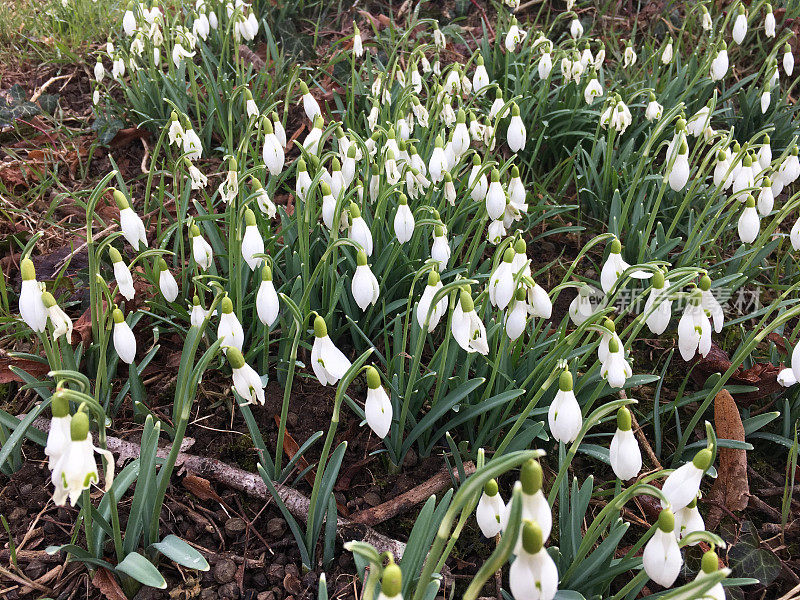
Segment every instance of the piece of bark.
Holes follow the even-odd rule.
[[[432,495],[437,494],[451,486],[451,475],[446,471],[438,473],[428,480],[403,493],[392,499],[377,506],[357,512],[350,516],[351,522],[374,526],[392,518],[425,501]],[[475,466],[471,461],[463,464],[465,475],[469,476],[475,472]],[[453,469],[453,476],[458,477],[457,469]]]
[[[259,475],[234,467],[218,460],[179,452],[175,467],[182,467],[187,472],[207,478],[211,478],[224,485],[265,501],[271,501],[272,497],[266,485]],[[380,534],[369,526],[339,517],[337,521],[337,532],[343,541],[358,540],[368,543],[375,547],[379,553],[386,551],[392,552],[393,556],[399,559],[404,553],[405,543]],[[294,516],[304,519],[308,517],[310,501],[304,495],[290,487],[274,482],[279,497]],[[109,451],[125,457],[138,457],[140,449],[138,444],[110,436],[106,440],[106,446]],[[34,420],[33,426],[43,431],[49,431],[50,420],[41,417]],[[157,452],[158,458],[166,458],[169,453],[169,448],[160,448]]]
[[[747,508],[750,496],[747,469],[747,455],[745,449],[719,448],[718,454],[719,458],[718,476],[713,485],[709,495],[709,500],[712,505],[708,518],[711,523],[717,522],[721,516],[719,509],[712,506],[717,503],[724,505],[730,511],[741,511]],[[719,438],[745,442],[745,433],[738,407],[734,399],[727,390],[722,389],[714,399],[714,421],[716,434]]]

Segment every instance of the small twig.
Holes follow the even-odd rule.
[[[74,71],[73,73],[59,76],[52,77],[39,88],[33,94],[30,99],[30,103],[35,103],[40,97],[47,88],[53,83],[60,80],[65,79],[70,80],[74,75]]]
[[[650,444],[637,421],[635,415],[631,412],[631,418],[635,436],[640,445],[644,450],[650,460],[658,470],[664,469],[663,468],[659,460],[655,454]],[[619,397],[623,399],[627,399],[627,396],[624,390],[619,391]]]

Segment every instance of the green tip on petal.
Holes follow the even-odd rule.
[[[620,348],[619,347],[619,343],[616,338],[617,337],[612,337],[609,341],[608,348],[610,353],[615,353],[619,352]]]
[[[564,392],[571,391],[573,390],[573,376],[569,370],[564,370],[561,374],[559,378],[559,389]]]
[[[123,210],[130,207],[129,203],[127,199],[123,193],[117,189],[111,188],[113,191],[113,197],[119,209]]]
[[[21,261],[21,269],[22,277],[23,281],[35,280],[36,277],[34,264],[31,259],[26,258]]]
[[[617,413],[617,427],[622,431],[630,431],[632,426],[632,419],[630,411],[625,407],[621,407]]]
[[[540,526],[534,521],[533,521],[527,519],[523,522],[521,535],[522,539],[522,545],[526,553],[533,555],[538,553],[543,548],[543,533]]]
[[[226,296],[222,300],[220,304],[221,312],[225,314],[233,314],[233,307],[232,302],[230,298]]]
[[[367,382],[369,389],[376,389],[380,388],[381,384],[381,380],[380,375],[376,368],[372,366],[368,366],[366,370],[366,376]]]
[[[62,418],[69,415],[69,402],[65,394],[61,391],[58,391],[53,394],[51,402],[51,413],[54,418]]]
[[[662,531],[666,533],[671,533],[674,529],[675,519],[674,515],[670,509],[665,509],[660,512],[658,519],[658,528]]]
[[[89,434],[89,421],[88,416],[84,411],[79,411],[72,417],[70,427],[70,433],[72,441],[85,441]]]
[[[400,567],[393,562],[392,562],[384,568],[381,587],[382,593],[386,598],[394,598],[400,595],[402,588],[402,573]]]
[[[256,222],[255,213],[248,207],[245,211],[245,222],[246,226],[255,226]]]
[[[484,487],[484,492],[488,497],[493,497],[497,494],[499,490],[498,485],[495,479],[491,479],[487,481]]]
[[[523,492],[527,495],[532,495],[541,490],[543,481],[543,471],[539,462],[534,459],[528,459],[522,466],[520,476],[520,481],[522,485]]]
[[[706,471],[711,465],[713,455],[710,449],[704,448],[697,453],[693,459],[694,466],[703,471]]]
[[[706,291],[710,290],[711,284],[712,283],[710,277],[707,275],[703,275],[700,279],[699,283],[699,287],[701,291]]]
[[[717,554],[712,550],[708,550],[710,551],[705,552],[702,558],[701,563],[701,567],[703,572],[707,574],[713,573],[717,571],[719,567],[719,560]]]
[[[242,354],[237,348],[233,347],[228,347],[226,354],[227,359],[229,363],[233,369],[238,369],[243,367],[245,363],[244,358]]]
[[[317,315],[314,321],[314,331],[315,337],[320,338],[327,336],[327,328],[326,324],[324,320],[321,316]]]

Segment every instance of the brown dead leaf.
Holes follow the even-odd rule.
[[[291,461],[299,451],[299,446],[298,444],[287,430],[284,434],[283,443],[283,450]],[[309,464],[303,456],[300,456],[296,462],[297,468],[302,471],[308,469]],[[315,469],[311,469],[306,472],[305,477],[306,480],[313,488],[315,476]],[[280,419],[278,415],[273,415],[277,425],[280,426]]]
[[[720,448],[718,453],[719,459],[718,476],[711,489],[709,497],[713,504],[725,506],[729,511],[741,511],[747,507],[750,496],[747,469],[747,455],[745,449]],[[724,389],[717,394],[714,403],[714,423],[717,436],[722,439],[728,439],[744,442],[745,438],[745,433],[738,407],[734,399],[728,391]],[[716,513],[722,511],[718,508],[714,507],[709,512],[709,520],[720,518]]]
[[[731,376],[729,380],[731,384],[757,387],[758,391],[736,394],[735,399],[738,404],[746,407],[761,399],[768,397],[783,389],[777,381],[777,376],[782,368],[771,363],[755,363],[751,368],[747,369],[738,368]],[[716,373],[725,373],[732,364],[726,352],[713,342],[711,349],[707,356],[694,358],[696,364],[692,371],[692,377],[700,386],[704,385],[708,377]]]
[[[223,500],[212,488],[208,479],[189,474],[184,477],[181,484],[191,493],[201,500],[214,500],[224,505],[225,504]]]
[[[91,310],[90,308],[85,311],[73,325],[73,332],[79,336],[82,343],[86,347],[92,340],[92,333]],[[104,302],[104,308],[106,303]]]
[[[92,579],[92,585],[99,590],[102,595],[109,600],[127,600],[126,596],[114,576],[104,567],[99,567]]]
[[[50,370],[49,365],[33,360],[15,357],[0,357],[0,384],[4,384],[12,382],[18,382],[22,383],[23,381],[19,376],[10,369],[11,366],[21,369],[38,379],[45,377]]]
[[[147,130],[134,127],[120,129],[108,145],[112,148],[119,148],[127,145],[136,140],[144,138],[148,138],[150,134]]]

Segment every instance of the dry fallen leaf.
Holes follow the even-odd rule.
[[[212,488],[209,480],[193,475],[186,475],[182,481],[182,485],[191,493],[201,500],[215,500],[221,504],[225,504],[222,499]]]
[[[111,573],[103,567],[97,569],[92,580],[92,585],[100,591],[104,598],[111,600],[128,600],[119,584]]]
[[[747,455],[745,449],[720,448],[718,453],[719,459],[718,476],[711,489],[709,499],[715,505],[724,506],[731,511],[740,511],[747,508],[750,494],[747,471]],[[714,403],[714,423],[717,436],[721,439],[727,439],[745,442],[745,433],[738,407],[734,399],[728,391],[724,389],[717,394]],[[720,509],[714,505],[709,513],[709,521],[719,518]]]
[[[22,358],[0,357],[0,384],[15,382],[24,382],[21,378],[8,367],[12,366],[23,370],[38,379],[44,378],[50,370],[49,365],[36,361]]]

